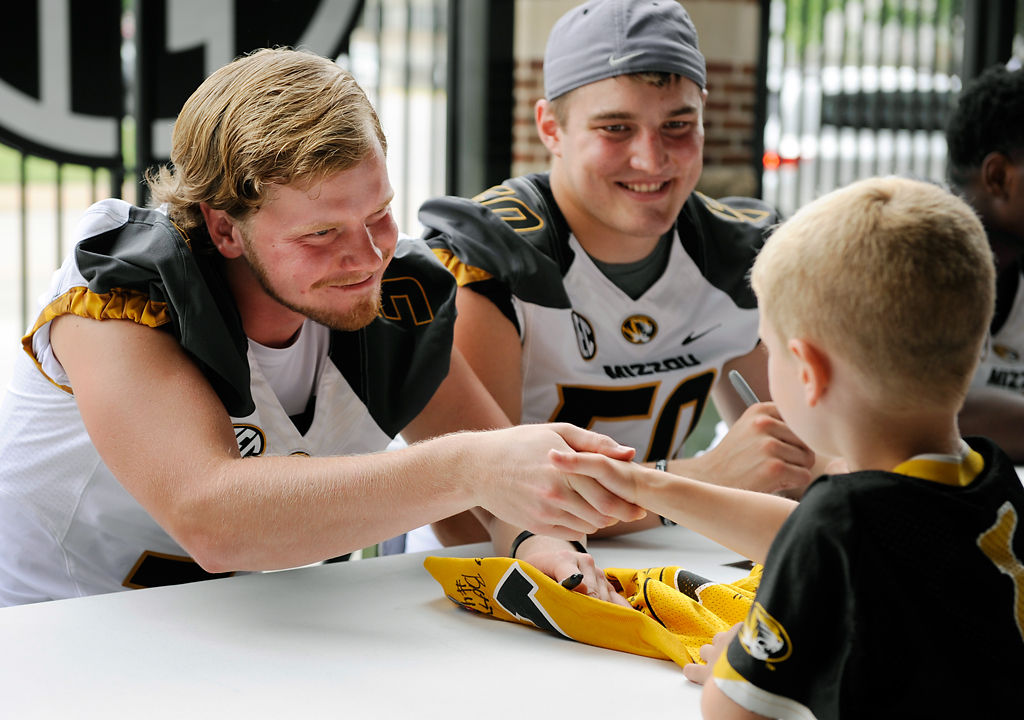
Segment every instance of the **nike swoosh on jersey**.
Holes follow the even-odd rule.
[[[712,327],[708,329],[703,332],[696,334],[690,333],[682,340],[681,345],[686,345],[691,343],[699,339],[708,334],[719,327],[720,327],[720,324]]]
[[[612,67],[619,65],[643,54],[646,51],[639,51],[616,58],[614,55],[609,56],[608,62]]]

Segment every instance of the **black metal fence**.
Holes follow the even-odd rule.
[[[944,180],[946,148],[943,131],[948,113],[964,83],[990,64],[1007,61],[1020,47],[1024,17],[1021,0],[768,0],[764,1],[766,61],[762,193],[787,216],[812,198],[859,178],[880,174],[905,174],[938,181]]]
[[[180,27],[191,3],[172,0],[141,0],[125,10],[120,0],[90,1],[88,20],[78,14],[83,4],[68,0],[63,19],[44,18],[42,1],[19,3],[4,14],[16,13],[24,35],[0,51],[0,227],[0,250],[4,257],[0,301],[0,386],[7,381],[21,335],[35,310],[35,298],[46,289],[50,275],[64,257],[78,216],[91,203],[109,195],[143,203],[141,172],[150,164],[165,161],[173,118],[182,101],[208,72],[243,51],[266,45],[303,45],[331,57],[352,71],[376,107],[389,140],[388,167],[396,191],[395,214],[400,228],[417,233],[416,210],[423,200],[448,190],[448,115],[451,43],[448,30],[457,0],[249,0],[237,19],[233,14],[236,3],[215,3],[199,25]],[[95,135],[69,150],[68,136],[80,129],[96,131]],[[83,46],[85,34],[103,37],[107,45],[100,60],[95,60],[95,39]],[[293,17],[291,24],[258,23],[258,18]],[[63,73],[63,84],[47,86],[46,74]],[[355,23],[345,28],[346,12],[354,12]],[[57,115],[52,129],[45,124]]]

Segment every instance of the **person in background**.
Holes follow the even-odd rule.
[[[589,479],[555,470],[546,454],[551,448],[593,449],[629,459],[633,452],[603,436],[562,423],[513,428],[452,344],[454,282],[419,239],[400,238],[390,210],[393,193],[385,166],[386,142],[375,112],[351,76],[329,60],[304,52],[268,49],[243,57],[214,72],[185,103],[174,127],[170,167],[149,176],[150,189],[165,210],[145,210],[116,199],[99,202],[85,214],[74,249],[54,278],[47,301],[23,341],[25,351],[0,411],[0,605],[11,605],[304,565],[338,556],[475,506],[502,520],[489,523],[502,553],[524,527],[559,543],[548,560],[536,557],[533,564],[561,577],[584,573],[580,589],[602,598],[613,592],[587,555],[562,548],[609,523],[638,518],[643,512]],[[380,454],[399,431],[413,446]],[[488,432],[444,433],[461,428],[506,428]],[[534,542],[526,557],[543,549]]]
[[[720,488],[712,499],[706,484],[592,454],[551,452],[563,471],[591,475],[614,492],[765,563],[762,579],[746,620],[701,649],[707,663],[684,666],[687,677],[704,685],[702,704],[704,718],[752,718],[977,717],[1015,706],[1024,658],[1024,533],[1024,490],[1009,457],[986,437],[961,438],[956,416],[968,390],[992,316],[995,271],[983,227],[967,203],[930,182],[877,177],[855,183],[806,205],[770,237],[752,269],[752,283],[761,308],[760,333],[768,352],[770,389],[783,419],[818,453],[846,459],[849,473],[818,477],[797,503],[761,493]],[[984,642],[985,667],[968,678],[949,679],[962,643]]]
[[[997,275],[995,313],[982,357],[960,416],[960,426],[966,432],[985,435],[997,441],[1017,464],[1024,464],[1024,286],[1022,282],[1024,247],[1024,70],[996,66],[988,69],[964,88],[947,125],[948,162],[947,167],[950,184],[976,211],[983,222],[996,261]]]
[[[777,216],[770,206],[750,198],[713,199],[695,191],[702,169],[706,69],[693,22],[680,3],[649,0],[592,0],[570,10],[556,22],[548,38],[544,63],[545,97],[536,103],[536,128],[551,157],[550,172],[511,178],[471,199],[444,197],[425,202],[419,215],[428,243],[459,281],[455,345],[514,424],[562,420],[599,430],[638,450],[638,460],[710,482],[765,491],[800,490],[811,481],[815,456],[782,421],[772,402],[745,405],[725,378],[731,369],[740,371],[760,398],[767,401],[766,358],[757,338],[758,310],[745,276]],[[731,429],[718,446],[698,457],[682,458],[683,444],[711,400]],[[457,543],[486,537],[470,516],[433,526],[442,542]],[[650,516],[634,529],[658,523]]]

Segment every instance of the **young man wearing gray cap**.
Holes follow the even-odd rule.
[[[419,212],[429,244],[458,279],[456,344],[513,422],[529,423],[557,419],[600,430],[637,449],[637,459],[709,482],[766,491],[800,488],[810,482],[814,455],[783,423],[772,403],[756,403],[748,409],[724,379],[730,370],[739,370],[762,399],[767,397],[766,359],[758,344],[758,312],[745,275],[777,215],[762,202],[744,198],[712,199],[693,191],[701,174],[706,71],[693,23],[679,2],[660,0],[592,0],[569,11],[556,23],[548,39],[544,65],[546,97],[535,104],[536,127],[551,156],[551,172],[512,178],[470,200],[450,197],[428,201]],[[718,446],[697,458],[677,458],[710,397],[731,429]],[[466,539],[454,521],[436,530],[443,540]]]

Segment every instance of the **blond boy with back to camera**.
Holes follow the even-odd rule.
[[[858,182],[807,205],[773,235],[754,263],[752,283],[762,311],[760,333],[769,353],[769,383],[782,417],[817,452],[846,458],[850,472],[817,478],[798,505],[760,494],[711,488],[701,483],[625,463],[605,462],[594,456],[553,453],[564,468],[587,473],[641,505],[684,523],[766,564],[763,579],[749,617],[702,651],[708,665],[687,665],[686,676],[705,685],[702,704],[705,717],[841,718],[878,716],[973,716],[983,709],[1009,707],[1024,659],[1024,535],[1015,529],[1024,507],[1024,491],[1009,458],[988,439],[962,440],[956,423],[993,310],[994,268],[982,225],[965,203],[932,184],[888,177]],[[984,668],[966,680],[955,675],[960,647],[985,637]],[[766,554],[764,540],[780,528]]]

